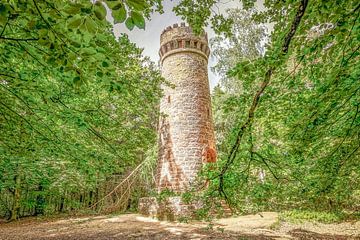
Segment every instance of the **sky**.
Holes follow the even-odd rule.
[[[114,33],[116,37],[123,33],[126,33],[131,41],[137,44],[138,47],[143,48],[143,55],[151,57],[149,58],[156,63],[158,62],[159,58],[158,52],[160,47],[160,35],[167,26],[171,26],[175,23],[179,23],[184,22],[178,15],[177,17],[173,11],[172,13],[172,8],[178,4],[179,0],[166,0],[163,2],[164,10],[164,14],[155,13],[152,15],[151,20],[147,21],[146,22],[145,30],[139,29],[135,27],[131,32],[126,28],[124,23],[116,24],[114,26]],[[213,57],[210,56],[208,67],[209,71],[209,77],[210,89],[213,89],[219,81],[220,77],[213,73],[210,69],[210,67],[215,65],[217,60]],[[241,7],[238,0],[228,0],[223,2],[218,5],[220,13],[224,13],[227,8]],[[208,38],[210,39],[216,35],[209,26],[205,29],[208,34]],[[111,15],[108,10],[107,19],[108,21],[113,22]]]

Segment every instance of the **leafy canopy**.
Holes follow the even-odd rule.
[[[113,35],[111,26],[105,19],[106,11],[102,2],[78,1],[17,1],[1,1],[0,6],[0,130],[0,190],[1,214],[11,215],[14,220],[22,208],[24,214],[32,214],[34,208],[42,207],[49,211],[57,211],[56,207],[64,195],[69,207],[75,207],[80,194],[87,194],[92,191],[101,194],[101,188],[112,176],[124,174],[125,170],[141,161],[143,155],[155,140],[155,124],[158,115],[154,111],[161,95],[160,86],[162,79],[154,64],[142,56],[142,50],[138,48],[124,35],[117,39]],[[112,6],[114,14],[122,8],[126,9],[126,18],[140,28],[144,27],[143,18],[150,14],[152,5],[139,1],[126,1],[126,5]],[[113,4],[121,1],[105,1]]]

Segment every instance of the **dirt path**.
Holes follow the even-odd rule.
[[[342,225],[331,224],[315,225],[314,224],[302,225],[278,224],[277,213],[263,213],[260,215],[251,215],[217,220],[211,225],[203,222],[179,223],[160,221],[148,218],[135,214],[127,214],[115,216],[107,216],[87,217],[64,219],[44,222],[33,220],[27,220],[11,223],[6,223],[0,224],[0,239],[18,240],[29,239],[72,239],[76,240],[87,239],[146,239],[163,240],[168,239],[175,240],[190,239],[194,240],[213,239],[262,239],[327,239],[341,240],[344,239],[360,239],[360,223],[345,223]],[[274,230],[274,226],[278,227]]]

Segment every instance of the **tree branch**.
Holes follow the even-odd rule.
[[[263,156],[256,152],[253,152],[253,154],[254,154],[260,158],[261,160],[266,166],[276,180],[279,181],[280,179],[271,168],[267,162],[267,161]]]
[[[220,194],[224,196],[227,200],[226,194],[223,188],[224,184],[224,175],[234,161],[245,131],[252,125],[254,117],[255,112],[259,102],[261,96],[264,92],[269,83],[270,83],[271,77],[275,69],[275,66],[270,66],[265,75],[264,80],[261,85],[259,90],[256,93],[253,99],[252,104],[249,110],[247,119],[238,132],[237,137],[235,143],[232,147],[228,156],[227,161],[221,171],[219,175],[219,190]],[[294,36],[303,16],[304,16],[305,11],[308,4],[308,0],[302,0],[294,19],[293,19],[290,30],[286,36],[284,41],[281,53],[285,54],[288,52],[289,46]]]
[[[24,39],[18,38],[4,37],[0,36],[0,39],[12,41],[36,41],[40,39],[37,38],[26,38]]]
[[[291,41],[294,36],[304,14],[307,6],[308,4],[308,0],[302,0],[295,17],[293,20],[290,30],[285,38],[282,48],[282,51],[285,55],[288,51],[289,47]]]
[[[4,33],[6,28],[9,21],[9,18],[8,18],[0,34],[0,36],[1,38]]]

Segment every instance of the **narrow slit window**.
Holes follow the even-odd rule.
[[[171,101],[171,99],[169,95],[167,99],[168,103],[172,102]]]

